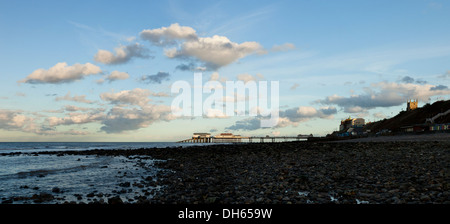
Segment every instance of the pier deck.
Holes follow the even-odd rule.
[[[193,138],[182,140],[177,142],[180,143],[224,143],[231,142],[229,143],[238,142],[242,142],[242,140],[248,140],[249,143],[258,142],[262,143],[267,141],[264,140],[271,140],[268,142],[276,142],[277,139],[286,141],[289,140],[297,140],[295,141],[305,140],[313,136],[309,135],[299,135],[297,136],[264,136],[266,137],[258,136],[243,137],[241,136],[238,137],[224,138],[207,137]]]

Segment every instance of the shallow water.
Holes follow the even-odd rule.
[[[53,195],[54,199],[38,203],[61,203],[74,201],[87,203],[94,202],[107,202],[108,198],[119,196],[123,201],[132,203],[139,197],[151,198],[162,186],[142,186],[143,180],[156,180],[157,168],[152,165],[156,161],[147,156],[134,156],[130,157],[118,156],[74,155],[66,155],[62,156],[43,154],[35,154],[35,152],[50,151],[82,150],[99,149],[128,149],[148,147],[166,147],[177,146],[177,143],[0,143],[0,170],[0,202],[18,204],[36,203],[32,195],[47,194]],[[23,152],[20,154],[7,154],[13,152]]]
[[[137,156],[131,159],[121,156],[116,157],[108,156],[87,156],[67,155],[63,156],[51,155],[41,155],[37,156],[29,155],[18,155],[14,156],[0,156],[0,162],[1,166],[0,171],[0,199],[4,200],[22,197],[26,197],[30,198],[35,194],[47,193],[52,194],[57,199],[48,203],[61,203],[75,201],[88,203],[95,199],[99,200],[103,199],[107,201],[108,196],[112,196],[120,192],[120,196],[123,201],[130,201],[136,196],[145,194],[140,188],[133,187],[132,183],[139,183],[143,178],[152,177],[156,178],[157,169],[153,167],[153,160],[139,160]],[[13,201],[15,203],[33,203],[33,199]],[[127,188],[120,185],[122,183],[130,183]],[[144,188],[148,190],[151,188],[156,189],[156,186]],[[86,196],[91,193],[91,197]],[[80,195],[82,200],[78,199]]]

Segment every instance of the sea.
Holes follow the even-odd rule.
[[[104,203],[113,196],[118,196],[124,203],[133,203],[143,197],[149,199],[159,190],[164,187],[156,185],[148,187],[138,186],[144,178],[152,178],[156,183],[159,170],[154,164],[157,160],[150,158],[141,159],[137,156],[120,156],[76,155],[38,154],[45,151],[61,152],[65,151],[102,149],[107,150],[149,148],[184,147],[196,145],[207,145],[203,143],[193,144],[165,142],[1,142],[0,147],[0,203],[7,204],[30,204],[43,203],[48,204],[79,203]]]

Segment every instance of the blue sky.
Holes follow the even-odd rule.
[[[0,1],[0,141],[176,141],[190,136],[192,132],[230,132],[243,135],[290,135],[305,134],[324,135],[337,129],[341,119],[351,116],[373,121],[391,117],[406,107],[406,99],[419,98],[419,106],[439,100],[448,100],[450,95],[450,2],[426,0],[390,1],[150,1]],[[194,72],[202,72],[204,82],[213,78],[219,81],[278,81],[280,88],[280,123],[272,128],[259,128],[259,117],[233,116],[173,117],[170,110],[171,101],[178,95],[170,92],[171,85],[178,80],[192,82]]]

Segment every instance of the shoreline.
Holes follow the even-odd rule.
[[[345,204],[404,204],[413,203],[418,204],[435,203],[439,204],[450,203],[448,167],[450,163],[450,141],[424,141],[412,146],[409,142],[342,142],[302,143],[298,142],[286,143],[267,143],[202,149],[194,148],[161,152],[161,156],[153,155],[160,159],[171,159],[164,163],[160,164],[162,168],[176,171],[165,174],[163,183],[170,185],[152,199],[152,203],[199,204],[217,203],[222,204],[326,204],[330,203]]]
[[[445,140],[431,140],[375,142],[304,142],[258,143],[196,146],[169,148],[148,148],[123,150],[101,150],[42,152],[36,154],[116,156],[145,156],[137,161],[151,159],[160,161],[153,165],[159,169],[156,179],[145,177],[138,183],[130,183],[132,187],[138,184],[143,188],[150,186],[164,186],[153,197],[139,196],[139,200],[132,202],[124,202],[113,196],[103,202],[109,204],[131,203],[138,204],[326,204],[330,203],[341,204],[450,204],[449,177],[448,170],[450,162],[450,141]],[[51,204],[55,201],[44,201]]]

